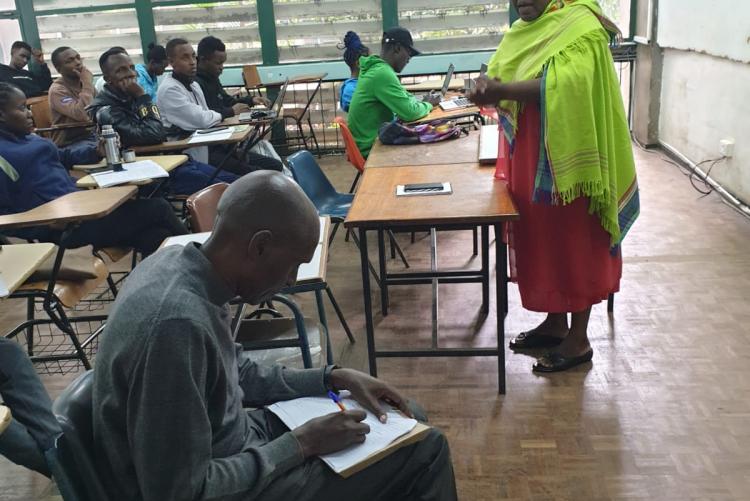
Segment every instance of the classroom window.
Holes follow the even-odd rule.
[[[69,14],[37,15],[38,28],[43,51],[48,55],[56,48],[63,45],[72,47],[80,53],[85,65],[93,72],[99,72],[98,59],[101,54],[112,46],[123,46],[135,62],[141,62],[142,56],[140,33],[135,9],[121,9],[104,11]]]
[[[258,25],[258,19],[255,1],[234,1],[214,3],[198,3],[180,6],[156,7],[153,10],[157,38],[160,44],[164,45],[172,38],[185,38],[196,47],[201,38],[210,35],[220,38],[227,47],[227,64],[256,64],[261,62],[261,46]]]
[[[340,46],[347,31],[356,31],[366,46],[378,47],[382,33],[381,0],[337,0],[333,1],[315,0],[279,0],[274,2],[277,43],[279,50],[279,60],[283,63],[318,60],[336,60],[342,57],[343,52]]]
[[[498,45],[502,35],[509,27],[509,1],[490,2],[446,0],[399,0],[398,5],[399,25],[410,30],[415,41],[415,46],[424,53],[442,53],[481,50],[494,50]]]
[[[99,7],[108,6],[116,4],[133,3],[128,1],[106,0],[33,0],[35,11],[41,11],[55,9],[82,8],[93,7]]]

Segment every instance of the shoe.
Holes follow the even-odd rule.
[[[557,346],[562,342],[564,338],[542,334],[535,334],[534,330],[520,333],[517,337],[510,341],[509,346],[511,350],[522,350],[548,348],[553,348]]]
[[[0,434],[2,434],[7,428],[10,425],[12,416],[10,409],[6,406],[0,404]]]
[[[534,364],[533,369],[534,372],[550,373],[564,371],[577,366],[591,361],[593,356],[593,349],[591,349],[582,355],[575,357],[565,357],[556,352],[550,352],[539,359],[537,363]],[[543,361],[547,363],[539,363]]]

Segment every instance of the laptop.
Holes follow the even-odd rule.
[[[239,122],[247,122],[270,119],[274,119],[280,116],[289,81],[288,77],[281,88],[275,100],[270,109],[262,108],[255,108],[248,112],[241,113],[238,117]]]
[[[455,66],[451,63],[448,68],[446,74],[441,90],[439,94],[444,98],[448,90],[455,70]],[[417,97],[418,100],[424,101],[430,94],[426,94]]]
[[[473,103],[464,97],[458,97],[453,99],[441,101],[439,106],[445,111],[451,111],[466,108],[473,106]],[[487,64],[483,63],[480,68],[480,76],[485,76],[487,69]]]
[[[479,163],[485,165],[490,164],[494,165],[497,161],[499,150],[499,143],[498,139],[499,129],[497,124],[491,125],[483,125],[480,130],[479,145],[479,152],[478,159]]]

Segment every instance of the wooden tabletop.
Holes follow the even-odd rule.
[[[33,243],[31,244],[16,244],[0,246],[0,298],[5,297],[11,294],[28,279],[29,276],[54,253],[56,246],[51,243]]]
[[[478,161],[479,149],[479,131],[471,130],[468,136],[464,135],[456,139],[452,139],[434,143],[423,143],[412,145],[383,145],[380,140],[376,140],[365,164],[366,168],[428,165],[470,163]]]
[[[494,171],[480,166],[477,162],[460,164],[436,165],[426,168],[422,165],[366,169],[345,222],[346,227],[358,227],[381,228],[385,227],[480,224],[489,224],[517,219],[519,215],[505,182],[494,179]],[[451,182],[452,194],[446,195],[412,196],[396,196],[396,185],[430,182]]]
[[[170,172],[181,165],[188,161],[188,155],[163,155],[159,156],[137,156],[136,161],[152,160],[161,166],[165,171]],[[84,189],[97,188],[97,183],[91,175],[87,175],[79,179],[76,182],[77,187]],[[93,168],[101,167],[105,165],[105,159],[97,164],[81,165],[74,165],[73,170],[89,170]],[[128,184],[137,185],[142,185],[149,184],[152,180],[146,180]]]
[[[431,80],[410,84],[403,85],[405,89],[411,92],[422,92],[437,91],[442,89],[444,81],[444,79],[440,79],[438,80]],[[448,86],[449,90],[462,90],[464,87],[464,83],[463,79],[452,79]]]
[[[96,219],[107,215],[136,194],[137,188],[133,186],[125,186],[102,189],[72,192],[47,203],[25,212],[0,216],[0,228],[17,228],[35,226],[43,226],[58,223],[63,223]]]
[[[223,144],[232,144],[243,141],[255,130],[249,125],[245,124],[241,125],[236,125],[230,123],[226,125],[231,125],[235,127],[233,134],[228,138],[224,140],[209,140],[189,143],[190,137],[181,140],[169,141],[160,144],[144,146],[135,146],[131,148],[138,154],[153,153],[175,151],[180,151],[201,146]],[[223,122],[219,124],[219,126],[225,125]]]
[[[436,120],[450,120],[480,114],[480,109],[476,106],[460,109],[448,111],[444,111],[437,104],[427,116],[409,123],[416,124],[430,122]]]

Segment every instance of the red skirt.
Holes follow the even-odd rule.
[[[607,298],[608,294],[618,292],[622,269],[621,254],[612,255],[610,248],[610,236],[602,227],[597,216],[588,214],[588,199],[580,198],[567,205],[550,205],[531,202],[539,153],[540,129],[540,113],[537,105],[528,104],[520,116],[514,153],[510,160],[509,147],[501,132],[499,156],[497,166],[497,177],[509,177],[511,191],[520,214],[520,220],[509,225],[508,236],[510,255],[511,278],[518,284],[523,307],[531,311],[552,313],[579,312]]]

